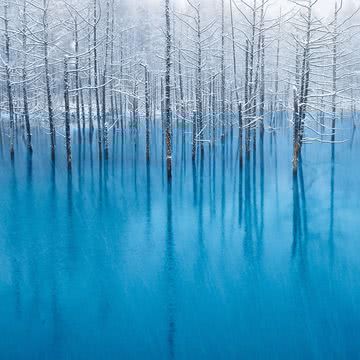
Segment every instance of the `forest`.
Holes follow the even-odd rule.
[[[360,137],[358,133],[360,90],[360,0],[0,0],[0,333],[0,359],[8,359],[302,359],[360,359],[359,327],[360,323],[360,244],[357,238],[360,198]]]
[[[278,114],[284,115],[293,135],[293,168],[296,173],[303,144],[317,142],[334,144],[346,140],[343,136],[336,137],[337,117],[350,114],[355,127],[356,102],[358,95],[358,57],[356,53],[358,27],[355,21],[359,9],[344,12],[342,2],[334,1],[332,14],[323,18],[316,10],[318,1],[311,0],[289,1],[292,6],[284,12],[278,4],[263,0],[238,3],[232,0],[214,2],[216,12],[206,4],[189,1],[177,11],[176,3],[165,2],[162,11],[151,16],[140,4],[133,14],[126,3],[114,1],[31,1],[4,1],[2,18],[1,99],[1,132],[3,137],[7,137],[10,157],[15,158],[15,138],[20,134],[30,155],[33,151],[32,129],[37,127],[49,135],[51,157],[55,162],[57,137],[65,138],[67,163],[70,170],[72,161],[72,147],[94,138],[97,143],[99,159],[108,160],[112,133],[118,132],[123,136],[144,127],[146,142],[146,160],[151,161],[150,135],[154,127],[161,128],[166,147],[165,154],[168,178],[172,177],[172,139],[174,130],[185,135],[187,145],[191,146],[191,157],[204,156],[205,147],[235,139],[238,144],[240,162],[256,153],[257,145],[262,146],[264,134],[278,131]],[[155,25],[157,15],[164,21]]]

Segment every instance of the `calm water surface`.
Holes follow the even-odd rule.
[[[152,164],[146,167],[142,135],[113,136],[110,159],[107,165],[98,161],[96,136],[91,146],[88,139],[79,146],[74,133],[72,176],[67,175],[63,141],[58,139],[56,165],[50,163],[48,137],[43,130],[34,129],[34,156],[28,162],[22,138],[18,135],[15,164],[10,163],[4,133],[0,149],[0,359],[325,359],[360,359],[360,238],[359,231],[360,197],[360,133],[344,126],[340,136],[350,140],[336,146],[333,155],[329,144],[314,144],[305,146],[299,176],[293,179],[291,168],[291,133],[285,128],[273,134],[266,133],[263,150],[258,143],[257,154],[240,169],[236,132],[231,146],[230,134],[226,146],[218,144],[212,152],[206,143],[204,159],[191,166],[191,133],[185,133],[185,139],[174,131],[174,177],[171,187],[167,183],[161,154],[163,150],[160,131],[152,135]]]

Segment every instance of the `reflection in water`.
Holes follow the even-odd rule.
[[[151,226],[151,175],[150,171],[151,171],[150,165],[147,161],[146,168],[146,215],[149,226]],[[149,233],[149,231],[146,232]]]
[[[176,332],[175,315],[175,254],[175,249],[173,229],[173,213],[172,195],[172,182],[167,182],[167,193],[166,200],[167,198],[166,209],[166,264],[165,269],[166,273],[167,291],[168,325],[168,333],[167,338],[169,355],[169,359],[175,359],[175,336]]]
[[[302,274],[305,274],[307,271],[307,263],[308,229],[307,221],[306,198],[303,175],[303,168],[302,159],[300,159],[299,164],[299,171],[293,174],[293,233],[292,254],[293,260],[298,259],[299,263],[299,267]]]
[[[330,209],[329,230],[329,249],[330,263],[332,266],[334,259],[334,203],[335,181],[335,146],[336,145],[332,144],[331,149],[331,163],[330,184]]]
[[[274,163],[275,181],[275,188],[276,200],[275,198],[276,206],[276,213],[278,217],[279,215],[279,190],[278,171],[278,167],[277,144],[277,140],[275,130],[272,134],[271,138],[274,138],[275,146],[276,150],[275,152]]]
[[[9,231],[9,243],[8,245],[11,249],[10,255],[11,269],[11,276],[13,284],[14,301],[13,303],[15,310],[16,317],[21,318],[22,314],[22,294],[21,290],[22,284],[22,269],[20,259],[22,252],[23,240],[20,238],[18,242],[12,242],[10,241],[13,235],[16,231],[19,226],[19,220],[18,215],[15,211],[16,207],[16,203],[20,201],[19,196],[18,183],[16,171],[13,161],[10,166],[11,166],[10,171],[11,175],[10,182],[12,208],[15,210],[10,214]]]
[[[203,220],[204,214],[203,216],[204,208],[203,210],[204,204],[204,160],[203,156],[201,156],[200,163],[200,172],[199,179],[200,177],[199,186],[199,193],[198,216],[198,224],[199,222],[198,231],[198,241],[200,245],[200,248],[204,247],[203,246],[203,235],[204,229],[203,231],[203,226],[204,218]]]
[[[197,175],[196,160],[193,160],[192,163],[192,179],[193,197],[193,205],[196,206],[197,204]]]
[[[1,154],[0,193],[0,329],[3,335],[0,344],[1,358],[24,359],[30,352],[36,358],[66,359],[129,358],[163,359],[240,358],[311,358],[315,352],[320,357],[357,358],[360,350],[356,336],[359,325],[360,278],[359,245],[356,239],[360,170],[352,165],[358,160],[359,138],[354,134],[352,149],[350,143],[333,146],[315,145],[306,148],[296,176],[291,175],[291,133],[271,133],[257,139],[256,153],[244,158],[241,167],[239,147],[235,138],[207,147],[204,155],[192,162],[188,134],[174,135],[174,177],[171,184],[166,181],[161,130],[152,127],[152,144],[151,163],[146,163],[143,133],[130,129],[131,133],[113,132],[111,159],[99,161],[96,135],[88,134],[75,146],[72,173],[67,172],[63,145],[60,138],[55,164],[38,150],[48,146],[48,136],[34,127],[34,154],[29,159],[19,142],[14,164]]]
[[[251,183],[250,166],[250,162],[248,158],[245,161],[245,168],[244,166],[245,171],[244,175],[245,179],[244,192],[244,196],[245,206],[244,204],[245,212],[244,217],[245,227],[244,248],[244,252],[245,258],[252,259],[253,255],[253,234],[254,230],[252,226],[252,218],[251,195]]]
[[[0,159],[4,160],[3,159],[5,155],[5,153],[3,143],[3,135],[2,122],[0,122]]]
[[[221,240],[222,244],[224,244],[225,238],[225,228],[224,224],[225,218],[225,209],[226,201],[225,197],[226,195],[225,188],[226,190],[225,181],[225,147],[223,143],[221,146]]]
[[[215,217],[216,215],[216,198],[217,194],[216,189],[216,177],[217,179],[216,172],[217,174],[216,168],[217,170],[216,163],[216,149],[213,145],[212,150],[210,153],[212,157],[212,163],[211,182],[211,186],[212,186],[211,190],[212,194],[212,198],[211,203],[212,203],[211,212],[212,217]]]
[[[264,201],[265,181],[265,172],[264,151],[264,141],[263,134],[260,138],[260,217],[261,215],[260,223],[260,227],[259,236],[261,243],[261,252],[262,250],[262,242],[264,230]]]
[[[238,194],[238,224],[240,228],[242,226],[243,206],[243,173],[244,175],[243,167],[243,163],[241,159],[241,163],[239,167],[238,168],[239,177]],[[241,153],[240,156],[242,156]]]

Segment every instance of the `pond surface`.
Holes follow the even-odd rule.
[[[162,158],[163,145],[160,131],[152,132],[151,165],[146,167],[143,134],[114,134],[108,164],[99,164],[96,137],[90,145],[87,133],[80,147],[74,132],[72,176],[68,175],[65,163],[65,146],[58,138],[56,165],[50,163],[48,138],[44,130],[34,129],[34,154],[31,162],[27,158],[22,138],[18,136],[14,165],[9,160],[6,136],[2,135],[0,156],[0,359],[329,359],[360,359],[360,238],[359,231],[360,199],[360,135],[345,123],[340,137],[349,141],[336,145],[333,154],[331,145],[318,143],[304,146],[302,164],[297,177],[293,177],[291,163],[291,132],[285,128],[271,134],[266,132],[263,148],[258,144],[257,153],[240,168],[236,131],[232,141],[229,133],[226,145],[217,144],[214,149],[205,143],[205,156],[193,166],[191,160],[191,133],[186,133],[184,138],[174,130],[174,171],[172,185],[168,185]]]

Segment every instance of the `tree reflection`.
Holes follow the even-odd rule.
[[[329,230],[329,249],[330,263],[332,266],[334,259],[334,202],[335,180],[335,144],[332,144],[331,151],[331,163],[330,184],[330,209]]]
[[[308,229],[307,220],[306,197],[303,174],[303,168],[302,159],[300,159],[299,164],[299,170],[297,173],[293,173],[293,232],[292,255],[293,260],[298,259],[299,261],[300,269],[303,273],[307,271],[307,249]]]
[[[173,227],[173,222],[172,181],[167,182],[166,223],[166,260],[165,269],[166,273],[167,295],[168,324],[167,340],[169,355],[169,359],[175,359],[175,339],[176,329],[175,314],[176,310],[175,295],[176,290],[175,285],[175,249]]]

